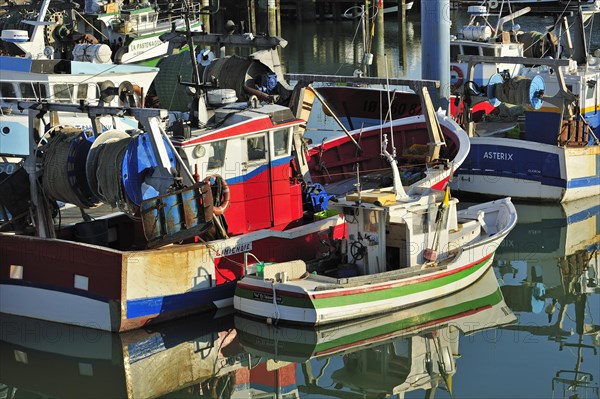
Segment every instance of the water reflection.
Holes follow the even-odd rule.
[[[230,315],[208,319],[200,317],[157,326],[154,330],[139,330],[120,335],[35,320],[3,315],[0,321],[0,398],[32,397],[115,397],[152,398],[173,394],[203,398],[292,397],[309,394],[313,397],[373,397],[421,389],[433,392],[437,386],[451,392],[452,377],[457,371],[459,336],[515,322],[515,317],[505,303],[493,272],[489,271],[479,282],[452,296],[405,311],[378,318],[315,330],[268,326],[261,322]]]
[[[196,317],[119,335],[0,314],[0,398],[45,397],[149,398],[154,397],[235,398],[265,397],[340,398],[386,397],[403,398],[496,398],[501,397],[554,398],[599,397],[600,295],[599,287],[600,205],[595,197],[562,205],[518,205],[519,223],[497,251],[494,269],[476,284],[452,296],[383,317],[315,330],[272,326],[230,314],[212,318]]]
[[[569,352],[572,356],[564,361],[554,361],[551,366],[555,374],[550,381],[552,392],[557,397],[600,397],[600,389],[597,381],[600,362],[597,349],[600,344],[600,325],[598,321],[600,298],[599,280],[600,276],[600,205],[597,198],[588,198],[560,205],[518,205],[517,209],[520,222],[503,243],[496,253],[497,270],[504,284],[502,290],[508,304],[519,316],[518,324],[504,328],[526,334],[535,342],[538,336],[556,344],[546,349]]]
[[[315,329],[266,326],[260,322],[236,315],[235,322],[239,340],[246,352],[264,362],[274,371],[294,365],[302,370],[302,381],[296,381],[296,389],[303,394],[313,394],[317,397],[367,398],[381,398],[416,390],[426,390],[429,397],[438,387],[452,393],[452,377],[457,371],[456,360],[459,354],[459,336],[512,323],[516,320],[504,301],[494,274],[490,271],[472,286],[454,295],[404,311],[368,320]]]
[[[282,58],[286,71],[296,73],[314,73],[351,75],[359,67],[364,51],[359,20],[326,21],[306,21],[302,23],[283,23],[282,28],[282,35],[289,43],[282,53]],[[416,9],[406,14],[406,22],[403,30],[399,28],[397,15],[386,17],[384,22],[377,21],[371,51],[374,55],[374,62],[370,70],[370,76],[385,76],[384,55],[387,55],[388,72],[390,77],[398,78],[403,77],[416,79],[421,77],[421,16]],[[516,20],[523,30],[534,30],[544,33],[554,20],[548,15],[526,15]],[[451,10],[451,34],[455,34],[469,21],[469,15],[463,10]],[[600,24],[595,24],[590,39],[589,48],[594,49],[600,45]]]

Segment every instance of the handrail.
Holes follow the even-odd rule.
[[[288,73],[283,76],[289,81],[297,81],[303,83],[323,82],[324,83],[348,83],[382,85],[386,85],[387,84],[397,86],[407,86],[414,90],[422,87],[435,88],[440,88],[440,83],[436,80],[425,80],[421,79],[417,80],[405,79],[392,79],[373,77],[362,77],[335,75],[307,74]]]

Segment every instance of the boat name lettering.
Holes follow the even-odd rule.
[[[155,47],[163,43],[157,38],[157,39],[149,41],[145,41],[135,42],[131,43],[128,50],[130,52],[142,51],[151,48]]]
[[[252,250],[252,243],[250,242],[248,243],[238,244],[238,245],[231,247],[226,247],[218,251],[217,252],[217,256],[228,256],[240,253],[247,252]]]
[[[485,151],[483,157],[485,159],[492,159],[501,160],[512,161],[513,159],[513,155],[515,155],[511,153],[499,152]]]
[[[412,115],[410,116],[421,114],[421,106],[419,103],[415,103],[407,104],[406,102],[392,101],[391,112],[396,115]],[[363,112],[373,113],[375,112],[379,113],[379,101],[370,100],[365,100],[363,104]]]
[[[252,292],[252,296],[253,300],[256,300],[266,302],[273,302],[273,294],[260,292]],[[276,298],[277,304],[281,304],[283,302],[283,298],[281,296],[277,296]]]

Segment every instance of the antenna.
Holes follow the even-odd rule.
[[[358,202],[360,205],[361,201],[361,192],[360,173],[360,164],[358,163],[356,163],[357,181],[358,182],[353,185],[356,187],[358,195]]]
[[[392,150],[392,155],[394,159],[395,159],[397,155],[394,140],[393,128],[392,119],[392,115],[391,102],[389,82],[389,75],[387,58],[387,54],[384,54],[385,69],[386,77],[386,84],[388,103],[388,113],[390,116],[390,131]]]

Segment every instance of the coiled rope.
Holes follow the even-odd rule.
[[[117,207],[124,211],[131,207],[125,194],[121,176],[122,163],[128,146],[132,139],[130,136],[116,141],[113,141],[102,144],[98,149],[97,161],[95,166],[96,170],[95,174],[98,184],[97,191],[100,198],[103,202],[110,204],[113,208]],[[87,167],[94,167],[92,164]]]
[[[81,208],[88,208],[95,205],[92,199],[77,193],[73,187],[86,183],[77,181],[76,171],[73,170],[75,164],[69,160],[72,155],[72,145],[77,145],[76,141],[81,140],[81,129],[70,127],[61,127],[49,140],[44,150],[42,163],[43,165],[42,188],[47,198],[56,201],[61,201],[73,204]]]
[[[493,96],[502,102],[517,105],[522,105],[529,104],[530,101],[529,96],[529,91],[532,80],[518,75],[517,77],[509,79],[502,83],[498,83],[494,85],[494,92]]]

